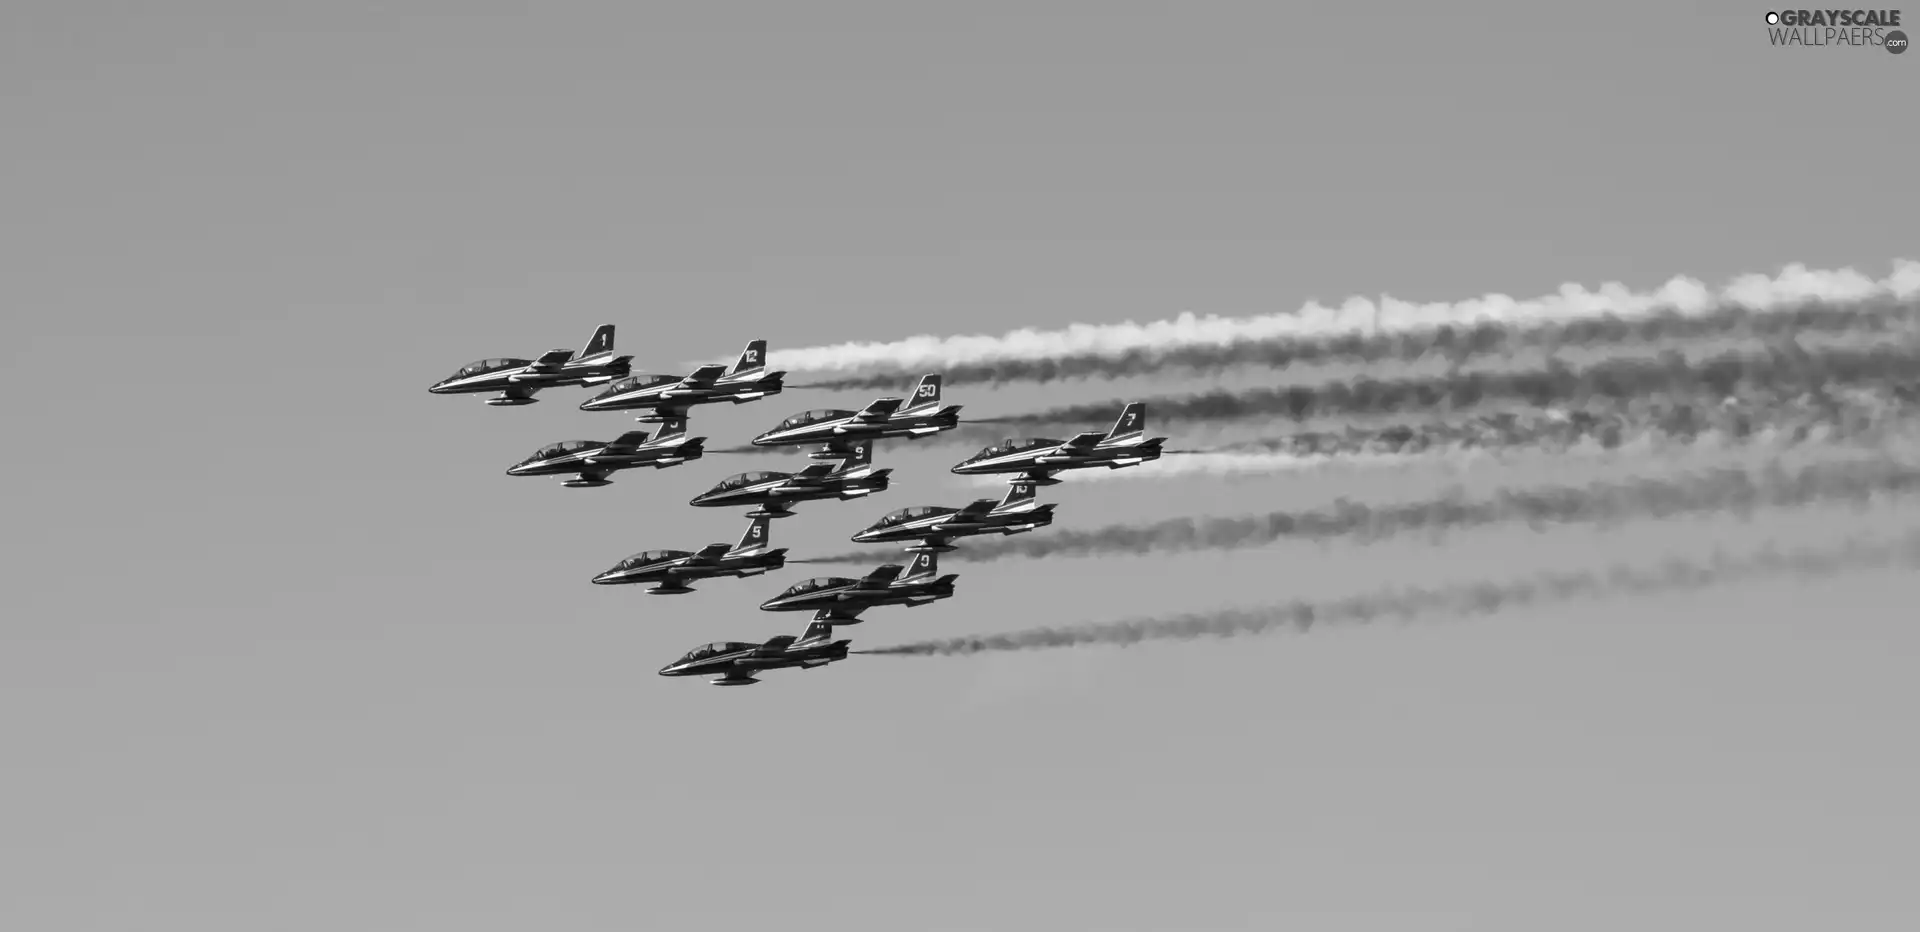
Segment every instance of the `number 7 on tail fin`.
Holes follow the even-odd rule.
[[[1146,405],[1143,401],[1126,404],[1117,420],[1101,443],[1107,446],[1137,444],[1144,438]]]

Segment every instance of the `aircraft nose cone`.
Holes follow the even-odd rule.
[[[658,671],[658,675],[667,676],[675,675],[675,671],[676,665],[670,664],[663,667]]]
[[[444,392],[444,383],[440,382],[436,382],[431,384],[428,389],[429,392],[435,394],[439,394]]]
[[[590,580],[594,584],[608,584],[613,581],[614,571],[610,570],[596,575]]]
[[[510,476],[520,476],[525,474],[525,468],[521,465],[516,465],[506,469],[506,474]]]

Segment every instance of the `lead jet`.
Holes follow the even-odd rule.
[[[926,506],[898,509],[851,537],[856,543],[916,542],[905,550],[918,553],[935,553],[955,550],[951,540],[962,537],[992,534],[1009,535],[1025,532],[1052,524],[1054,504],[1038,504],[1035,499],[1035,487],[1032,483],[1015,482],[1000,502],[989,499],[979,499],[961,508]]]
[[[714,642],[695,649],[658,671],[661,676],[689,676],[714,675],[711,686],[744,686],[760,682],[755,676],[769,670],[791,668],[811,669],[846,659],[850,639],[833,640],[831,624],[815,621],[798,640],[790,635],[777,636],[761,644],[746,642]]]
[[[492,406],[518,406],[536,403],[534,394],[545,387],[602,384],[626,377],[630,371],[632,356],[615,356],[613,352],[615,325],[600,326],[578,355],[566,349],[549,350],[532,360],[520,358],[494,358],[471,363],[429,387],[430,394],[453,394],[500,393],[484,402]]]
[[[1043,438],[1012,439],[987,448],[951,468],[951,472],[964,475],[1017,474],[1010,482],[1054,485],[1062,481],[1053,477],[1055,473],[1068,470],[1095,468],[1119,469],[1160,458],[1165,437],[1145,438],[1145,403],[1136,402],[1127,404],[1108,433],[1085,432],[1065,441]]]
[[[836,409],[816,409],[791,416],[774,428],[754,438],[752,444],[760,447],[823,444],[823,449],[809,456],[825,458],[841,455],[857,441],[897,437],[921,437],[957,427],[960,405],[941,407],[942,379],[941,374],[927,374],[920,379],[906,407],[904,399],[887,397],[877,399],[859,411]]]
[[[747,577],[783,568],[787,548],[770,549],[769,518],[759,517],[753,519],[736,545],[714,543],[693,552],[678,550],[653,550],[632,555],[591,580],[595,584],[605,585],[653,583],[647,594],[682,594],[694,591],[687,582],[721,577]]]
[[[873,469],[871,463],[873,441],[861,441],[839,464],[814,463],[796,473],[760,471],[736,474],[690,500],[691,505],[700,507],[759,506],[747,516],[755,518],[779,518],[792,516],[791,506],[799,502],[835,498],[847,500],[887,490],[891,469]]]
[[[862,612],[869,608],[886,605],[902,605],[916,607],[952,597],[957,574],[937,576],[937,557],[931,553],[918,553],[904,573],[898,563],[879,566],[862,578],[836,577],[816,577],[796,584],[761,605],[763,611],[815,611],[814,621],[835,624],[856,624]]]
[[[646,431],[629,431],[610,441],[572,440],[548,445],[507,470],[509,476],[544,476],[573,474],[577,477],[562,483],[567,487],[597,487],[609,484],[608,476],[618,470],[650,466],[660,470],[703,457],[705,437],[686,438],[686,420],[669,420],[651,440]]]
[[[684,376],[660,375],[641,375],[624,378],[579,406],[582,411],[604,411],[645,409],[649,412],[635,418],[642,422],[657,422],[674,417],[686,417],[692,406],[726,401],[737,405],[782,392],[785,372],[766,372],[766,340],[754,340],[749,342],[732,369],[720,364],[703,366]]]

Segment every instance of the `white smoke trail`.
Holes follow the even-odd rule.
[[[792,371],[837,372],[874,368],[935,371],[943,367],[1083,355],[1115,355],[1280,339],[1324,337],[1362,333],[1407,332],[1480,323],[1527,326],[1603,317],[1635,318],[1658,313],[1703,314],[1732,305],[1763,311],[1811,302],[1846,304],[1889,298],[1903,300],[1920,297],[1920,260],[1894,259],[1892,274],[1877,280],[1852,268],[1813,269],[1796,262],[1771,275],[1754,273],[1738,276],[1716,290],[1692,277],[1678,276],[1652,291],[1637,292],[1615,281],[1591,290],[1576,282],[1563,285],[1557,293],[1524,301],[1500,293],[1456,302],[1416,303],[1382,295],[1377,299],[1355,296],[1332,308],[1312,301],[1296,311],[1238,318],[1188,313],[1149,323],[1073,324],[1058,330],[1021,329],[1000,335],[921,335],[888,342],[858,342],[770,351],[770,367]]]

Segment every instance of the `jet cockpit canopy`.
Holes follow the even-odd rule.
[[[531,360],[516,358],[508,358],[503,357],[482,360],[467,364],[455,372],[449,379],[458,379],[496,370],[531,365]]]
[[[951,511],[951,509],[934,506],[919,506],[898,509],[885,515],[878,523],[883,526],[890,526]]]
[[[793,585],[783,592],[780,597],[786,597],[829,588],[851,585],[855,580],[843,577],[819,577],[802,581]]]
[[[791,416],[780,423],[775,430],[784,430],[818,422],[851,416],[855,412],[841,409],[814,409]]]
[[[715,491],[727,491],[742,488],[746,486],[779,478],[784,474],[773,472],[759,471],[738,474],[727,478],[715,487]]]
[[[683,663],[706,659],[715,656],[747,650],[757,647],[757,644],[741,642],[714,642],[694,649],[683,656],[680,662]]]

